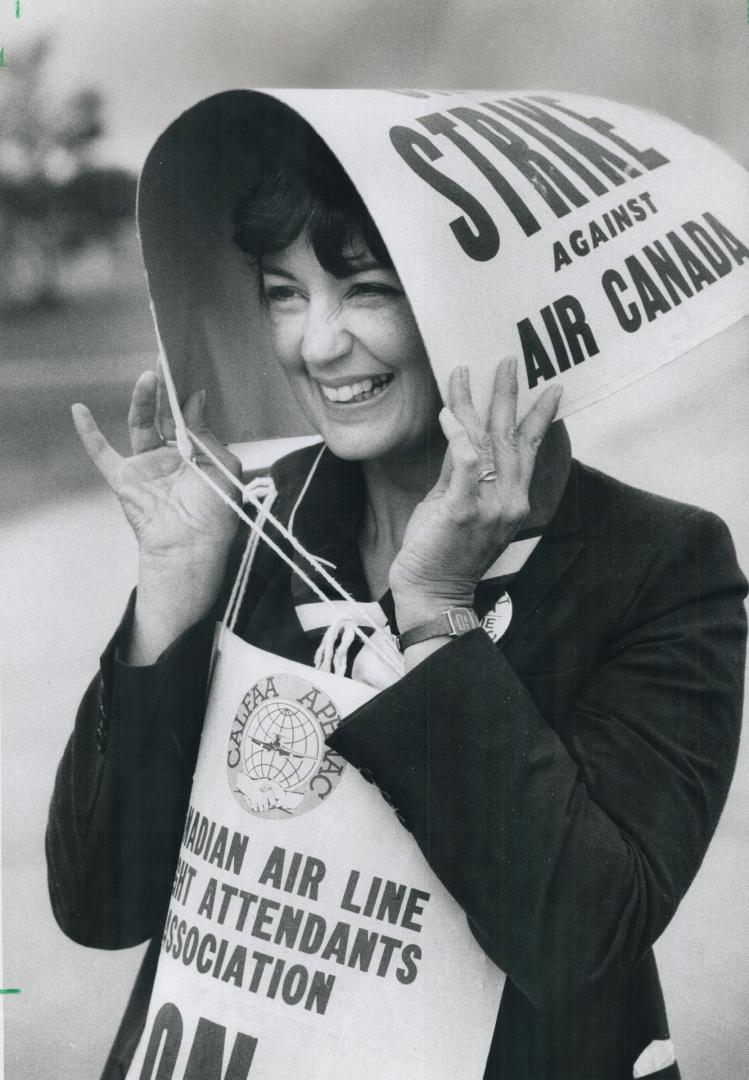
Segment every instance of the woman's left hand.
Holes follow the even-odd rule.
[[[503,551],[528,515],[530,486],[539,447],[554,418],[562,391],[551,387],[541,394],[521,423],[517,422],[517,360],[508,357],[498,365],[488,428],[483,425],[472,400],[467,368],[456,368],[450,378],[448,405],[440,414],[440,423],[449,444],[438,483],[415,509],[408,524],[400,552],[391,566],[390,579],[400,632],[438,615],[449,606],[472,606],[476,587],[484,572]]]

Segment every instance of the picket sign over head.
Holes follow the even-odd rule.
[[[276,364],[253,273],[232,241],[232,210],[258,161],[281,131],[300,131],[300,117],[315,129],[344,166],[376,223],[407,292],[442,392],[456,363],[469,365],[475,399],[487,409],[495,362],[509,353],[518,356],[522,412],[546,385],[563,386],[559,416],[568,416],[699,347],[708,365],[721,363],[721,332],[743,319],[741,332],[731,334],[727,348],[749,352],[749,174],[722,150],[676,123],[637,108],[565,92],[517,91],[416,92],[377,90],[231,90],[204,100],[179,117],[157,141],[142,171],[138,200],[139,229],[157,328],[180,400],[199,387],[208,388],[211,426],[226,440],[303,434],[309,431]]]

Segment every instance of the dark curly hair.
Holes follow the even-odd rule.
[[[339,278],[353,272],[345,253],[360,238],[364,240],[375,259],[388,268],[392,267],[392,261],[378,230],[353,184],[332,152],[308,124],[301,122],[286,124],[271,138],[265,140],[265,146],[253,163],[252,175],[246,182],[236,201],[233,216],[234,240],[257,270],[264,255],[283,250],[301,235],[308,235],[316,257],[325,270]]]

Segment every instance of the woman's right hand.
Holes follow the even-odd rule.
[[[194,555],[218,548],[218,556],[225,555],[237,528],[238,518],[183,460],[175,446],[165,445],[163,436],[172,436],[172,431],[160,431],[158,424],[158,381],[154,372],[144,372],[137,381],[131,399],[128,422],[132,456],[123,457],[112,448],[98,428],[86,405],[76,404],[71,408],[75,427],[87,453],[119,500],[137,539],[142,558],[164,559],[176,564],[182,560],[193,561]],[[184,405],[185,422],[236,477],[240,472],[239,461],[208,430],[205,423],[205,391],[198,391]],[[200,465],[224,491],[231,492],[232,486],[213,464],[207,461]]]
[[[229,549],[240,519],[181,457],[175,446],[165,445],[162,436],[171,436],[172,431],[158,429],[158,379],[152,371],[141,375],[133,390],[128,419],[132,456],[122,457],[106,440],[88,409],[80,403],[71,407],[75,426],[84,448],[120,502],[138,541],[140,568],[135,639],[136,663],[150,663],[177,634],[208,612],[218,595]],[[188,398],[183,410],[187,425],[235,476],[240,474],[240,462],[209,431],[205,423],[205,391],[201,391]],[[233,494],[230,482],[206,458],[200,466],[225,491]],[[137,648],[141,636],[146,650]]]

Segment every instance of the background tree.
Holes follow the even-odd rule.
[[[45,91],[45,67],[53,44],[49,36],[37,39],[25,52],[14,54],[13,63],[4,68],[0,80],[0,243],[3,255],[0,264],[0,308],[25,307],[61,302],[61,276],[72,255],[89,245],[113,243],[124,223],[132,217],[136,179],[124,169],[100,167],[96,155],[97,144],[104,131],[103,98],[95,89],[84,89],[60,103]]]

